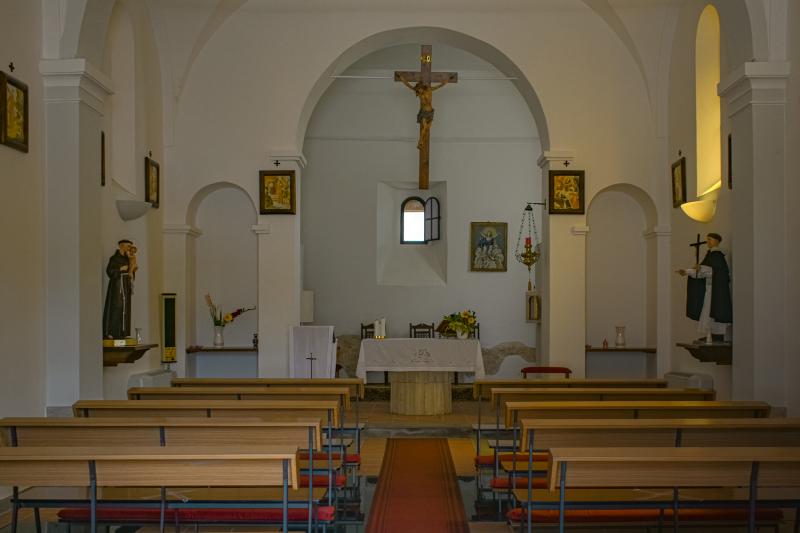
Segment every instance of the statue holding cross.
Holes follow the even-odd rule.
[[[707,234],[705,241],[701,241],[698,234],[696,242],[690,244],[695,250],[695,264],[693,268],[680,269],[676,272],[682,276],[687,276],[687,293],[686,316],[698,322],[698,330],[706,334],[708,343],[713,340],[723,341],[727,327],[732,321],[732,306],[730,286],[730,272],[724,253],[718,248],[723,237],[717,233],[712,232]],[[699,259],[699,249],[702,244],[707,244],[707,252],[702,262]]]
[[[434,115],[434,110],[432,106],[432,92],[439,89],[449,83],[458,83],[458,74],[454,72],[432,72],[432,45],[421,45],[421,66],[420,71],[395,71],[394,80],[399,81],[412,90],[420,101],[420,108],[416,118],[419,125],[419,139],[417,145],[419,152],[419,189],[428,189],[429,175],[430,130]]]

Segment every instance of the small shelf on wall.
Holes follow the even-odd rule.
[[[718,365],[732,365],[732,344],[728,342],[714,342],[710,343],[700,342],[693,343],[676,343],[676,346],[685,348],[695,358],[702,362],[712,362]]]
[[[147,350],[158,347],[158,344],[141,344],[137,345],[109,347],[103,346],[103,367],[113,367],[123,363],[133,363],[142,357]]]

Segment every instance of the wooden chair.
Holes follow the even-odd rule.
[[[526,367],[521,370],[523,377],[527,380],[528,374],[563,374],[565,379],[569,379],[572,373],[571,369],[564,367],[556,367],[534,366]]]
[[[361,323],[361,339],[370,338],[375,338],[375,327],[373,323],[365,324]]]
[[[409,338],[434,338],[434,330],[435,328],[434,323],[426,324],[428,323],[411,324],[410,322],[409,327]]]

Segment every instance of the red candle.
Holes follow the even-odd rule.
[[[526,237],[525,240],[525,246],[531,246],[531,237]]]

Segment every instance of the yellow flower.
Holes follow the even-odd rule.
[[[229,313],[224,315],[223,320],[225,323],[229,323],[233,321],[233,317],[232,314]]]

